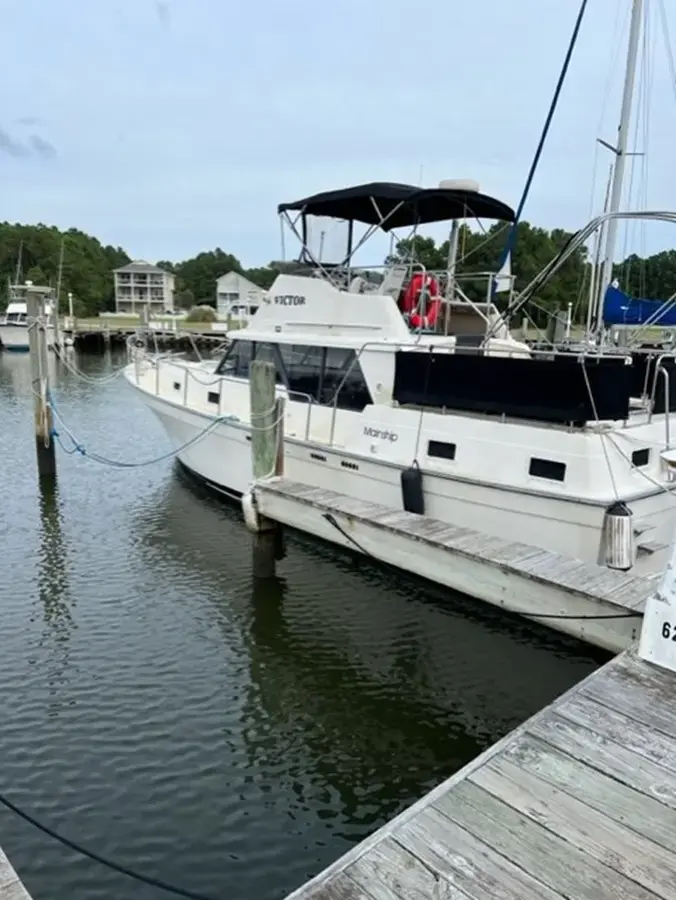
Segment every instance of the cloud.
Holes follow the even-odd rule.
[[[36,134],[31,134],[27,142],[23,142],[15,138],[6,130],[0,127],[0,153],[13,158],[18,159],[37,157],[48,159],[54,158],[57,154],[56,149],[52,143]]]
[[[36,155],[45,158],[54,158],[57,154],[56,148],[48,141],[38,135],[31,134],[29,140],[30,143]]]
[[[163,26],[170,27],[171,23],[171,18],[170,3],[166,0],[155,0],[155,8],[158,18]]]
[[[6,131],[0,127],[0,152],[8,156],[15,158],[20,158],[30,156],[30,151],[28,147],[16,140]]]
[[[279,255],[276,203],[319,191],[372,180],[418,181],[422,165],[425,185],[454,177],[475,178],[486,191],[515,206],[522,192],[574,22],[577,2],[475,0],[471,3],[419,0],[415,21],[428,22],[440,38],[431,42],[412,27],[409,0],[334,0],[318,6],[315,0],[253,0],[229,5],[220,0],[133,0],[93,3],[89,0],[20,0],[5,26],[4,59],[7,70],[23,72],[3,101],[0,163],[14,171],[3,182],[3,216],[84,228],[142,258],[182,258],[217,244],[253,265]],[[615,133],[620,105],[630,0],[595,0],[589,7],[525,211],[526,219],[544,227],[578,228],[602,205],[609,158],[595,147],[596,136]],[[673,141],[669,128],[673,89],[658,16],[650,68],[651,132],[646,176],[634,179],[644,207],[676,207],[676,181],[670,177]],[[628,252],[651,253],[662,240],[648,225],[644,239],[629,241]],[[676,34],[676,2],[667,4],[672,34]],[[639,71],[635,96],[642,97]]]

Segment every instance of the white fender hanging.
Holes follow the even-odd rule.
[[[605,565],[609,568],[624,571],[631,569],[635,560],[635,543],[633,525],[633,516],[629,508],[624,503],[616,502],[606,511],[604,527],[605,537]]]
[[[241,503],[244,520],[247,527],[252,533],[260,533],[260,518],[256,504],[253,491],[249,489],[241,496]]]

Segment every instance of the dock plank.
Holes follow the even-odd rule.
[[[628,665],[622,660],[618,665],[604,672],[596,679],[582,689],[582,693],[613,710],[621,709],[623,713],[650,728],[663,732],[670,737],[676,738],[676,720],[673,713],[674,691],[666,688],[663,681],[655,678],[648,672],[640,673],[640,669],[634,664]]]
[[[374,896],[356,884],[353,880],[343,873],[341,873],[323,885],[316,895],[317,900],[375,900]]]
[[[676,778],[676,741],[661,733],[650,728],[646,728],[644,724],[627,714],[597,703],[594,697],[582,691],[557,708],[558,715],[578,724],[595,733],[623,746],[639,757],[639,765],[641,757],[672,770]]]
[[[597,770],[590,771],[588,767],[566,754],[536,738],[526,734],[505,751],[502,761],[513,762],[573,797],[582,797],[588,806],[608,816],[670,851],[676,858],[676,831],[674,827],[674,812],[653,798]]]
[[[638,758],[635,753],[590,729],[578,725],[553,712],[546,722],[539,721],[531,723],[528,732],[583,762],[588,766],[614,778],[644,794],[657,800],[676,811],[676,780],[669,770],[645,759]]]
[[[388,837],[375,847],[372,852],[361,857],[346,870],[346,874],[361,887],[371,893],[375,900],[438,900],[472,900],[463,891],[459,890],[390,837]]]
[[[498,759],[487,764],[472,775],[469,780],[530,819],[541,825],[590,856],[664,899],[669,900],[674,896],[673,869],[673,854],[659,845],[625,827],[581,800],[573,797],[545,782],[536,775],[506,759]]]
[[[482,900],[487,896],[500,900],[559,900],[561,895],[552,891],[540,881],[534,878],[433,808],[429,808],[396,831],[396,839],[412,853],[456,887],[464,891],[474,900]]]
[[[533,876],[538,877],[549,887],[564,896],[584,900],[653,900],[654,895],[609,866],[593,858],[544,826],[535,822],[477,785],[468,781],[458,784],[453,792],[434,803],[437,809]]]
[[[16,872],[0,847],[0,900],[31,900],[30,896],[20,880]]]

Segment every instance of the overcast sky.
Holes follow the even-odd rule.
[[[318,191],[376,179],[412,182],[433,185],[443,178],[468,177],[513,206],[518,201],[576,17],[579,0],[273,0],[0,0],[4,97],[0,119],[3,219],[78,227],[143,259],[179,259],[219,246],[253,266],[280,257],[276,204]],[[545,152],[524,215],[539,226],[577,228],[589,219],[595,161],[597,204],[610,160],[607,150],[595,151],[596,136],[615,139],[631,0],[589,0],[589,9]],[[676,209],[676,179],[672,171],[676,139],[676,99],[660,24],[659,0],[651,0],[649,129],[638,127],[640,151],[648,133],[647,181],[635,177],[634,192],[647,186],[648,206]],[[676,240],[663,230],[628,250],[651,250]],[[676,11],[668,11],[671,34],[676,41]],[[645,82],[639,72],[637,94]]]

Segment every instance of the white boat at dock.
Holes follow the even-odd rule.
[[[210,485],[227,493],[246,493],[252,479],[248,371],[253,359],[275,362],[278,395],[286,398],[285,471],[290,479],[398,509],[417,511],[402,486],[402,474],[413,471],[419,479],[418,509],[438,520],[506,539],[518,536],[523,543],[594,563],[646,574],[662,570],[675,521],[673,498],[675,460],[670,449],[669,418],[676,392],[665,388],[674,371],[674,354],[633,355],[590,349],[586,354],[538,353],[513,338],[492,303],[470,303],[459,289],[446,301],[450,273],[421,273],[441,283],[436,296],[419,298],[412,315],[400,307],[421,267],[390,266],[379,284],[369,284],[354,268],[303,265],[303,274],[280,274],[248,328],[230,333],[231,342],[219,364],[209,367],[174,357],[145,356],[129,366],[125,375],[161,421],[177,449],[195,440],[177,455],[183,464]],[[508,220],[514,213],[502,203],[476,191],[446,187],[428,190],[398,185],[373,184],[319,195],[279,208],[326,216],[334,209],[343,218],[392,216],[405,227],[422,220],[495,215]],[[421,304],[445,325],[440,333],[411,325]],[[621,532],[619,546],[611,535]]]
[[[9,286],[9,303],[4,313],[0,318],[0,341],[1,349],[8,352],[29,352],[29,326],[25,296],[27,291],[31,286],[30,281],[22,284],[14,284]],[[55,342],[55,329],[52,320],[52,307],[49,297],[45,305],[46,322],[45,323],[47,347],[52,349]]]

